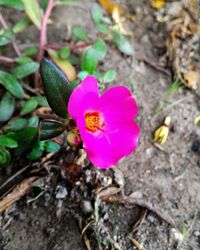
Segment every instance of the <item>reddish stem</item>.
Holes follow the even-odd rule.
[[[89,43],[83,43],[75,45],[70,45],[64,44],[58,45],[60,44],[46,44],[44,47],[45,50],[50,49],[59,50],[65,46],[66,46],[71,50],[75,50],[81,48],[85,48],[92,45],[92,42],[87,42]]]
[[[40,62],[42,59],[44,52],[44,47],[47,42],[47,33],[46,35],[47,29],[47,23],[48,19],[51,14],[52,10],[53,9],[55,0],[49,0],[48,3],[48,5],[45,13],[42,20],[42,24],[40,32],[40,40],[39,51],[37,60],[40,64]]]
[[[15,63],[16,62],[15,59],[9,58],[11,57],[0,56],[0,62],[3,63]]]
[[[17,46],[15,42],[13,40],[11,43],[14,50],[17,56],[20,57],[21,55],[20,51]],[[6,29],[8,28],[8,26],[1,13],[0,14],[0,23],[3,28]]]

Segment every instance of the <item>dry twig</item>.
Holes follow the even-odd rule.
[[[115,195],[111,196],[106,196],[100,197],[101,200],[105,202],[112,203],[116,203],[122,205],[136,205],[147,209],[155,214],[160,218],[170,225],[175,225],[174,221],[167,215],[163,212],[160,211],[156,208],[151,203],[140,200],[134,198],[128,197],[113,196]]]

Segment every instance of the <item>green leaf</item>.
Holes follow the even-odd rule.
[[[79,85],[80,81],[78,80],[73,80],[75,81],[70,81],[70,84],[73,90]]]
[[[30,118],[28,122],[28,126],[31,127],[36,127],[34,128],[38,127],[39,122],[39,118],[36,116],[34,116]]]
[[[83,41],[88,41],[88,36],[84,29],[82,27],[78,26],[77,26],[73,28],[72,31],[73,35],[79,39]]]
[[[30,160],[36,160],[42,156],[44,148],[43,143],[43,142],[36,141],[36,142],[33,146],[32,150],[28,153],[27,158]]]
[[[95,50],[91,49],[87,49],[89,50],[86,50],[81,59],[81,69],[82,71],[86,71],[90,74],[94,74],[93,73],[95,70],[98,64],[98,59],[97,61]]]
[[[0,148],[0,168],[3,167],[7,166],[9,163],[11,159],[11,157],[9,151],[4,148]]]
[[[30,128],[26,128],[20,131],[14,132],[10,132],[6,135],[8,136],[16,141],[17,141],[18,145],[14,152],[15,156],[21,156],[23,153],[31,148],[33,144],[32,144],[36,138],[36,137],[38,130],[37,128],[33,128],[29,127]]]
[[[105,42],[101,39],[97,39],[93,45],[91,49],[93,49],[97,60],[100,61],[102,61],[106,55],[107,51],[107,48]]]
[[[81,81],[84,80],[85,77],[89,75],[87,71],[81,71],[78,73],[78,77]]]
[[[114,70],[108,70],[103,77],[103,79],[102,79],[104,83],[107,83],[112,81],[115,80],[116,76],[116,71]]]
[[[97,27],[100,32],[104,34],[108,34],[109,32],[109,30],[104,24],[100,23],[96,25],[98,26]]]
[[[46,59],[43,59],[40,66],[40,71],[44,87],[45,94],[50,107],[57,115],[61,117],[66,118],[68,113],[68,109],[67,108],[69,99],[72,92],[72,89],[66,77],[55,64],[50,61]]]
[[[56,143],[52,141],[47,141],[45,144],[45,150],[48,152],[54,152],[55,153],[59,151],[61,147],[60,144]]]
[[[0,32],[0,46],[3,46],[8,44],[15,39],[15,36],[11,29],[1,29]]]
[[[43,106],[48,107],[49,106],[47,101],[46,97],[42,96],[35,96],[33,97],[32,98],[32,99],[36,100],[39,106]]]
[[[1,100],[0,105],[0,122],[4,122],[8,120],[12,115],[15,107],[15,98],[8,92],[6,92],[6,93]]]
[[[24,105],[20,113],[20,115],[25,115],[32,112],[34,110],[35,110],[38,105],[38,103],[34,98],[30,98]]]
[[[22,0],[23,3],[25,8],[25,11],[27,15],[33,23],[38,29],[41,29],[42,17],[42,10],[41,10],[39,5],[37,1],[35,0]]]
[[[18,22],[17,22],[13,28],[13,32],[16,33],[21,32],[27,28],[30,24],[30,20],[26,17],[22,19]]]
[[[37,71],[38,71],[39,67],[39,64],[35,62],[29,62],[27,63],[16,67],[11,71],[14,76],[19,79],[23,78]]]
[[[70,54],[70,49],[66,47],[64,47],[60,49],[59,53],[59,57],[64,60],[67,59]]]
[[[133,45],[131,45],[129,41],[126,39],[124,35],[117,31],[116,30],[113,34],[113,41],[119,50],[123,53],[127,55],[133,55],[134,53]]]
[[[24,97],[24,93],[23,89],[18,81],[10,74],[6,72],[2,71],[0,71],[0,84],[2,84],[5,88],[6,89],[12,94],[16,97],[21,99],[22,98]]]
[[[64,132],[67,126],[64,124],[60,122],[51,120],[41,120],[39,126],[39,139],[41,140],[45,140],[50,139],[59,135],[63,132]]]
[[[3,147],[16,148],[18,146],[17,142],[13,139],[5,135],[1,135],[0,138],[0,146]]]
[[[16,62],[23,65],[34,61],[29,57],[21,56],[23,57],[19,57],[15,59]]]
[[[16,118],[18,119],[14,119],[10,121],[9,122],[4,128],[6,131],[16,131],[24,129],[26,126],[27,128],[28,123],[27,119],[23,118]]]
[[[21,0],[0,0],[0,6],[11,8],[14,8],[19,10],[23,10],[24,8],[24,6]]]
[[[95,23],[98,24],[100,23],[103,17],[103,9],[96,3],[95,2],[92,6],[92,11],[91,15],[92,13],[92,18]]]
[[[30,48],[29,48],[23,51],[23,56],[33,56],[38,54],[38,48],[34,47]]]

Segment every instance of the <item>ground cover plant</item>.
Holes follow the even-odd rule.
[[[0,209],[2,222],[0,243],[1,249],[168,249],[199,249],[200,244],[199,203],[199,127],[199,89],[198,84],[200,79],[199,40],[199,4],[198,0],[184,1],[117,1],[25,0],[10,1],[2,0],[0,18],[1,29],[0,38],[0,170],[1,192]]]

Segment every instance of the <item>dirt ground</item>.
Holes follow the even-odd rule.
[[[136,15],[136,20],[128,25],[135,35],[132,41],[135,51],[135,57],[131,58],[122,55],[113,45],[109,46],[108,53],[104,63],[100,66],[102,70],[115,69],[117,73],[117,79],[113,85],[121,84],[129,87],[133,92],[140,109],[137,121],[141,129],[141,134],[138,147],[135,153],[120,162],[117,167],[123,172],[125,179],[124,195],[141,199],[169,215],[176,222],[173,228],[153,213],[138,207],[111,205],[107,207],[107,213],[113,221],[114,229],[114,238],[119,244],[123,250],[139,249],[154,250],[165,250],[169,249],[192,250],[200,249],[200,175],[199,154],[192,151],[191,147],[194,140],[200,137],[200,129],[193,122],[194,118],[198,115],[200,106],[199,99],[190,89],[180,89],[172,98],[173,105],[163,111],[159,115],[155,115],[155,111],[172,81],[169,67],[164,74],[151,65],[136,58],[146,58],[155,65],[163,63],[163,53],[158,48],[158,43],[164,45],[166,40],[166,28],[164,24],[160,25],[155,21],[154,10],[149,6],[148,1],[127,0],[122,2],[122,6],[131,14]],[[0,236],[0,250],[36,250],[45,249],[79,250],[86,249],[81,239],[79,230],[76,222],[64,206],[60,220],[56,219],[56,212],[58,208],[58,200],[54,199],[46,202],[47,197],[43,196],[38,200],[28,205],[24,205],[29,196],[19,202],[2,217],[2,224]],[[97,38],[96,30],[90,16],[92,1],[83,0],[81,7],[64,6],[56,8],[53,15],[54,25],[48,30],[49,41],[54,43],[62,41],[69,34],[69,28],[78,25],[83,26],[91,39]],[[162,122],[168,114],[172,120],[172,127],[167,142],[161,147],[156,147],[152,142],[152,133]],[[36,28],[32,28],[20,35],[18,43],[37,43],[38,35]],[[133,232],[133,228],[138,219],[147,212],[146,216],[137,231]],[[135,247],[129,238],[137,240],[144,248]],[[16,12],[13,17],[6,16],[11,21],[20,18]],[[99,249],[96,245],[91,249]]]

